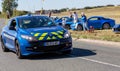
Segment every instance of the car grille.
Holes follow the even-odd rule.
[[[40,52],[49,52],[58,51],[64,48],[66,48],[66,44],[60,44],[62,45],[49,46],[37,46],[29,47],[25,48],[29,51]],[[71,45],[71,44],[70,43],[70,45]],[[68,46],[67,45],[67,47],[68,47]]]
[[[32,47],[26,47],[27,51],[31,51],[40,52],[47,52],[58,51],[62,49],[68,48],[72,46],[72,42],[69,42],[69,39],[64,39],[66,40],[52,40],[42,41],[34,42],[30,42],[31,46]],[[44,43],[49,42],[53,42],[54,41],[60,41],[60,45],[48,46],[44,46]]]

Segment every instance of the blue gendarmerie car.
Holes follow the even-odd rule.
[[[18,58],[24,58],[22,57],[27,56],[33,54],[51,53],[55,52],[56,54],[56,52],[59,53],[57,52],[64,53],[71,53],[72,49],[72,39],[70,33],[65,29],[60,26],[58,26],[51,20],[47,17],[45,16],[34,16],[31,15],[27,16],[21,16],[15,17],[9,20],[8,24],[4,27],[3,28],[0,36],[1,38],[1,43],[2,49],[5,53],[6,52],[10,50],[14,51],[14,53],[15,51]]]

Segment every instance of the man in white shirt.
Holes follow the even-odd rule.
[[[73,13],[74,24],[76,24],[75,27],[75,29],[77,29],[78,23],[77,24],[78,20],[78,16],[76,12]]]

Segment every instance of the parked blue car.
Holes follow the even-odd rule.
[[[89,18],[88,19],[88,27],[89,29],[91,25],[92,27],[93,25],[94,29],[108,29],[113,28],[113,27],[115,24],[115,20],[109,18],[105,18],[101,16],[93,16]],[[72,24],[71,27],[72,30],[78,30],[83,30],[83,26],[81,22],[78,22],[78,24],[77,29],[75,28],[75,24]]]
[[[118,33],[120,33],[120,24],[116,24],[113,28],[113,32]]]
[[[62,25],[62,22],[63,18],[66,20],[65,28],[68,29],[70,29],[70,25],[73,24],[73,18],[68,17],[61,17],[61,18],[56,20],[55,23],[58,25]]]
[[[50,19],[46,16],[19,16],[14,18],[13,18],[9,20],[8,24],[4,27],[3,28],[0,36],[1,38],[1,43],[2,49],[5,53],[6,52],[10,50],[14,51],[14,53],[15,51],[18,58],[23,58],[25,56],[33,54],[52,53],[54,52],[57,53],[55,52],[66,53],[70,53],[72,50],[72,39],[70,34],[67,30],[62,27],[57,25]]]

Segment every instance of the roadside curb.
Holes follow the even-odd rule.
[[[105,45],[118,46],[120,47],[120,42],[116,42],[108,41],[97,40],[89,39],[81,39],[73,38],[74,41],[80,41],[93,43]]]

